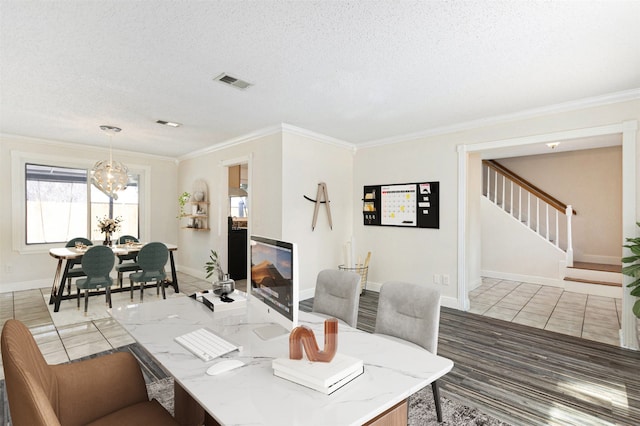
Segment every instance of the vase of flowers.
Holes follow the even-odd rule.
[[[120,217],[113,218],[105,217],[98,220],[98,227],[101,232],[105,234],[105,240],[103,241],[103,245],[111,246],[112,242],[111,239],[111,235],[120,228],[120,223],[124,220]]]

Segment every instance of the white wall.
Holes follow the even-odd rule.
[[[374,288],[387,281],[398,280],[433,285],[433,274],[449,275],[449,285],[440,287],[445,298],[456,298],[457,266],[456,250],[457,222],[457,155],[455,143],[444,138],[433,140],[425,138],[418,140],[358,150],[355,157],[353,211],[354,231],[357,247],[362,252],[372,251],[369,273],[370,288]],[[363,186],[423,182],[440,181],[440,229],[370,226],[363,225],[362,207]]]
[[[482,265],[483,241],[481,232],[482,226],[481,203],[482,185],[482,163],[480,154],[475,153],[467,155],[467,206],[469,214],[467,215],[465,227],[467,240],[465,260],[466,258],[466,270],[465,272],[469,290],[480,286],[482,282],[482,276],[481,271]]]
[[[180,162],[178,177],[178,193],[191,192],[195,181],[201,178],[208,184],[210,203],[209,231],[198,231],[180,228],[179,233],[179,248],[180,254],[179,269],[197,277],[204,278],[205,274],[204,266],[211,250],[217,251],[221,262],[226,272],[227,256],[228,178],[228,170],[226,164],[231,161],[248,161],[250,179],[248,193],[249,233],[280,239],[282,232],[282,136],[280,131],[274,131],[226,148],[200,153]],[[177,192],[173,204],[176,217],[178,209]],[[184,218],[180,226],[187,226]],[[174,219],[174,225],[178,227],[178,221]]]
[[[318,272],[323,269],[335,269],[344,262],[343,251],[343,244],[352,237],[352,209],[354,196],[351,183],[353,179],[352,168],[353,150],[324,142],[312,137],[285,131],[283,135],[283,161],[282,198],[283,202],[282,221],[282,239],[298,243],[299,253],[301,300],[312,297]],[[325,182],[329,197],[333,229],[330,228],[326,206],[322,205],[319,210],[315,230],[311,230],[315,204],[303,198],[304,194],[315,200],[319,182]]]
[[[626,120],[640,120],[640,100],[635,100],[559,113],[555,112],[526,119],[515,119],[498,124],[477,125],[473,128],[452,133],[427,136],[393,144],[357,149],[354,165],[354,194],[361,194],[364,185],[426,181],[440,181],[440,213],[441,221],[439,230],[409,229],[362,226],[360,195],[354,197],[354,234],[360,248],[373,251],[369,281],[380,283],[389,280],[402,280],[432,284],[434,274],[448,274],[452,277],[450,286],[441,288],[444,297],[443,304],[457,301],[457,214],[458,202],[457,161],[456,146],[461,145],[470,145],[535,135],[621,123]],[[474,222],[469,220],[469,226],[479,226]]]
[[[275,131],[229,147],[195,155],[179,163],[179,192],[190,191],[194,181],[198,179],[204,179],[209,187],[211,203],[210,210],[210,231],[180,230],[179,244],[181,255],[179,269],[183,271],[202,278],[205,274],[203,266],[211,249],[216,250],[223,265],[227,264],[227,164],[236,161],[249,161],[249,233],[297,243],[299,252],[301,300],[312,297],[318,270],[335,267],[342,262],[342,244],[352,236],[352,150],[321,140],[322,136],[305,131],[303,135],[287,125],[285,131]],[[324,205],[319,213],[315,231],[311,228],[314,204],[304,199],[304,195],[315,198],[319,181],[327,184],[331,205],[333,231],[329,226],[326,210]]]
[[[560,263],[566,259],[565,253],[523,225],[515,218],[496,205],[485,197],[481,197],[482,235],[482,270],[483,276],[557,286],[563,286],[560,274]]]
[[[57,262],[48,253],[49,248],[60,244],[44,245],[35,248],[31,247],[29,253],[21,253],[13,249],[13,219],[12,186],[20,184],[15,181],[12,171],[11,151],[18,151],[35,157],[57,159],[85,164],[88,169],[98,160],[107,158],[108,150],[76,144],[3,135],[0,139],[0,199],[4,200],[0,204],[0,292],[40,287],[51,285]],[[177,243],[177,232],[174,219],[176,212],[166,206],[175,205],[177,166],[176,162],[170,158],[114,150],[113,156],[129,166],[143,167],[149,171],[148,184],[150,189],[149,204],[140,208],[146,208],[150,223],[141,223],[141,237],[145,240],[156,240],[172,243]]]
[[[622,235],[622,146],[612,147],[511,158],[504,158],[496,161],[566,204],[570,204],[578,213],[572,220],[574,260],[579,261],[619,264]]]

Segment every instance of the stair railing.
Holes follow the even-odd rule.
[[[483,160],[483,195],[495,204],[545,240],[566,253],[567,266],[573,266],[572,229],[571,220],[573,215],[577,213],[572,207],[561,202],[501,165],[494,160]],[[566,216],[564,220],[560,219],[562,215]]]

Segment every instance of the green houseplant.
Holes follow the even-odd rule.
[[[180,209],[179,215],[176,217],[179,219],[184,217],[188,214],[185,211],[185,205],[189,202],[191,198],[191,193],[184,191],[178,198]]]
[[[217,252],[212,249],[209,257],[209,261],[206,262],[204,267],[207,273],[206,279],[210,278],[215,272],[216,275],[216,281],[220,281],[224,279],[224,274],[221,266],[219,262]]]
[[[622,268],[622,273],[635,279],[626,286],[632,288],[630,295],[640,298],[640,238],[636,237],[637,238],[627,238],[625,239],[627,243],[623,246],[631,250],[632,255],[621,259],[623,264],[631,264]],[[637,299],[633,305],[632,310],[635,316],[640,319],[640,299]],[[635,224],[640,227],[640,221]]]

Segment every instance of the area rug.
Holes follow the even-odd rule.
[[[437,421],[431,386],[428,386],[410,397],[409,406],[408,425],[413,426],[439,425],[448,426],[510,426],[507,424],[480,412],[477,409],[468,407],[452,400],[442,397],[443,423],[438,423]],[[167,410],[173,414],[173,378],[169,377],[148,383],[147,388],[150,398],[156,398]]]
[[[443,423],[437,422],[431,386],[428,386],[410,397],[409,406],[408,425],[413,426],[441,425],[446,426],[509,426],[509,425],[483,413],[476,409],[468,407],[451,399],[442,396]],[[158,400],[167,410],[173,414],[173,399],[174,393],[172,376],[150,381],[147,385],[149,397]],[[0,380],[0,420],[2,425],[11,426],[4,380]]]
[[[57,328],[75,324],[103,319],[110,318],[109,309],[105,302],[105,295],[94,295],[89,297],[88,310],[86,316],[84,313],[84,296],[82,295],[80,302],[80,309],[77,308],[77,300],[73,299],[63,300],[60,305],[60,310],[54,313],[54,304],[48,304],[51,292],[47,289],[43,289],[42,292],[53,322]],[[123,306],[140,303],[140,291],[135,289],[133,302],[131,302],[129,291],[112,293],[112,305],[113,309]],[[155,288],[150,288],[145,290],[143,303],[151,303],[157,301],[162,300],[162,296],[157,297]],[[185,297],[183,293],[175,293],[171,287],[166,290],[166,298]]]

